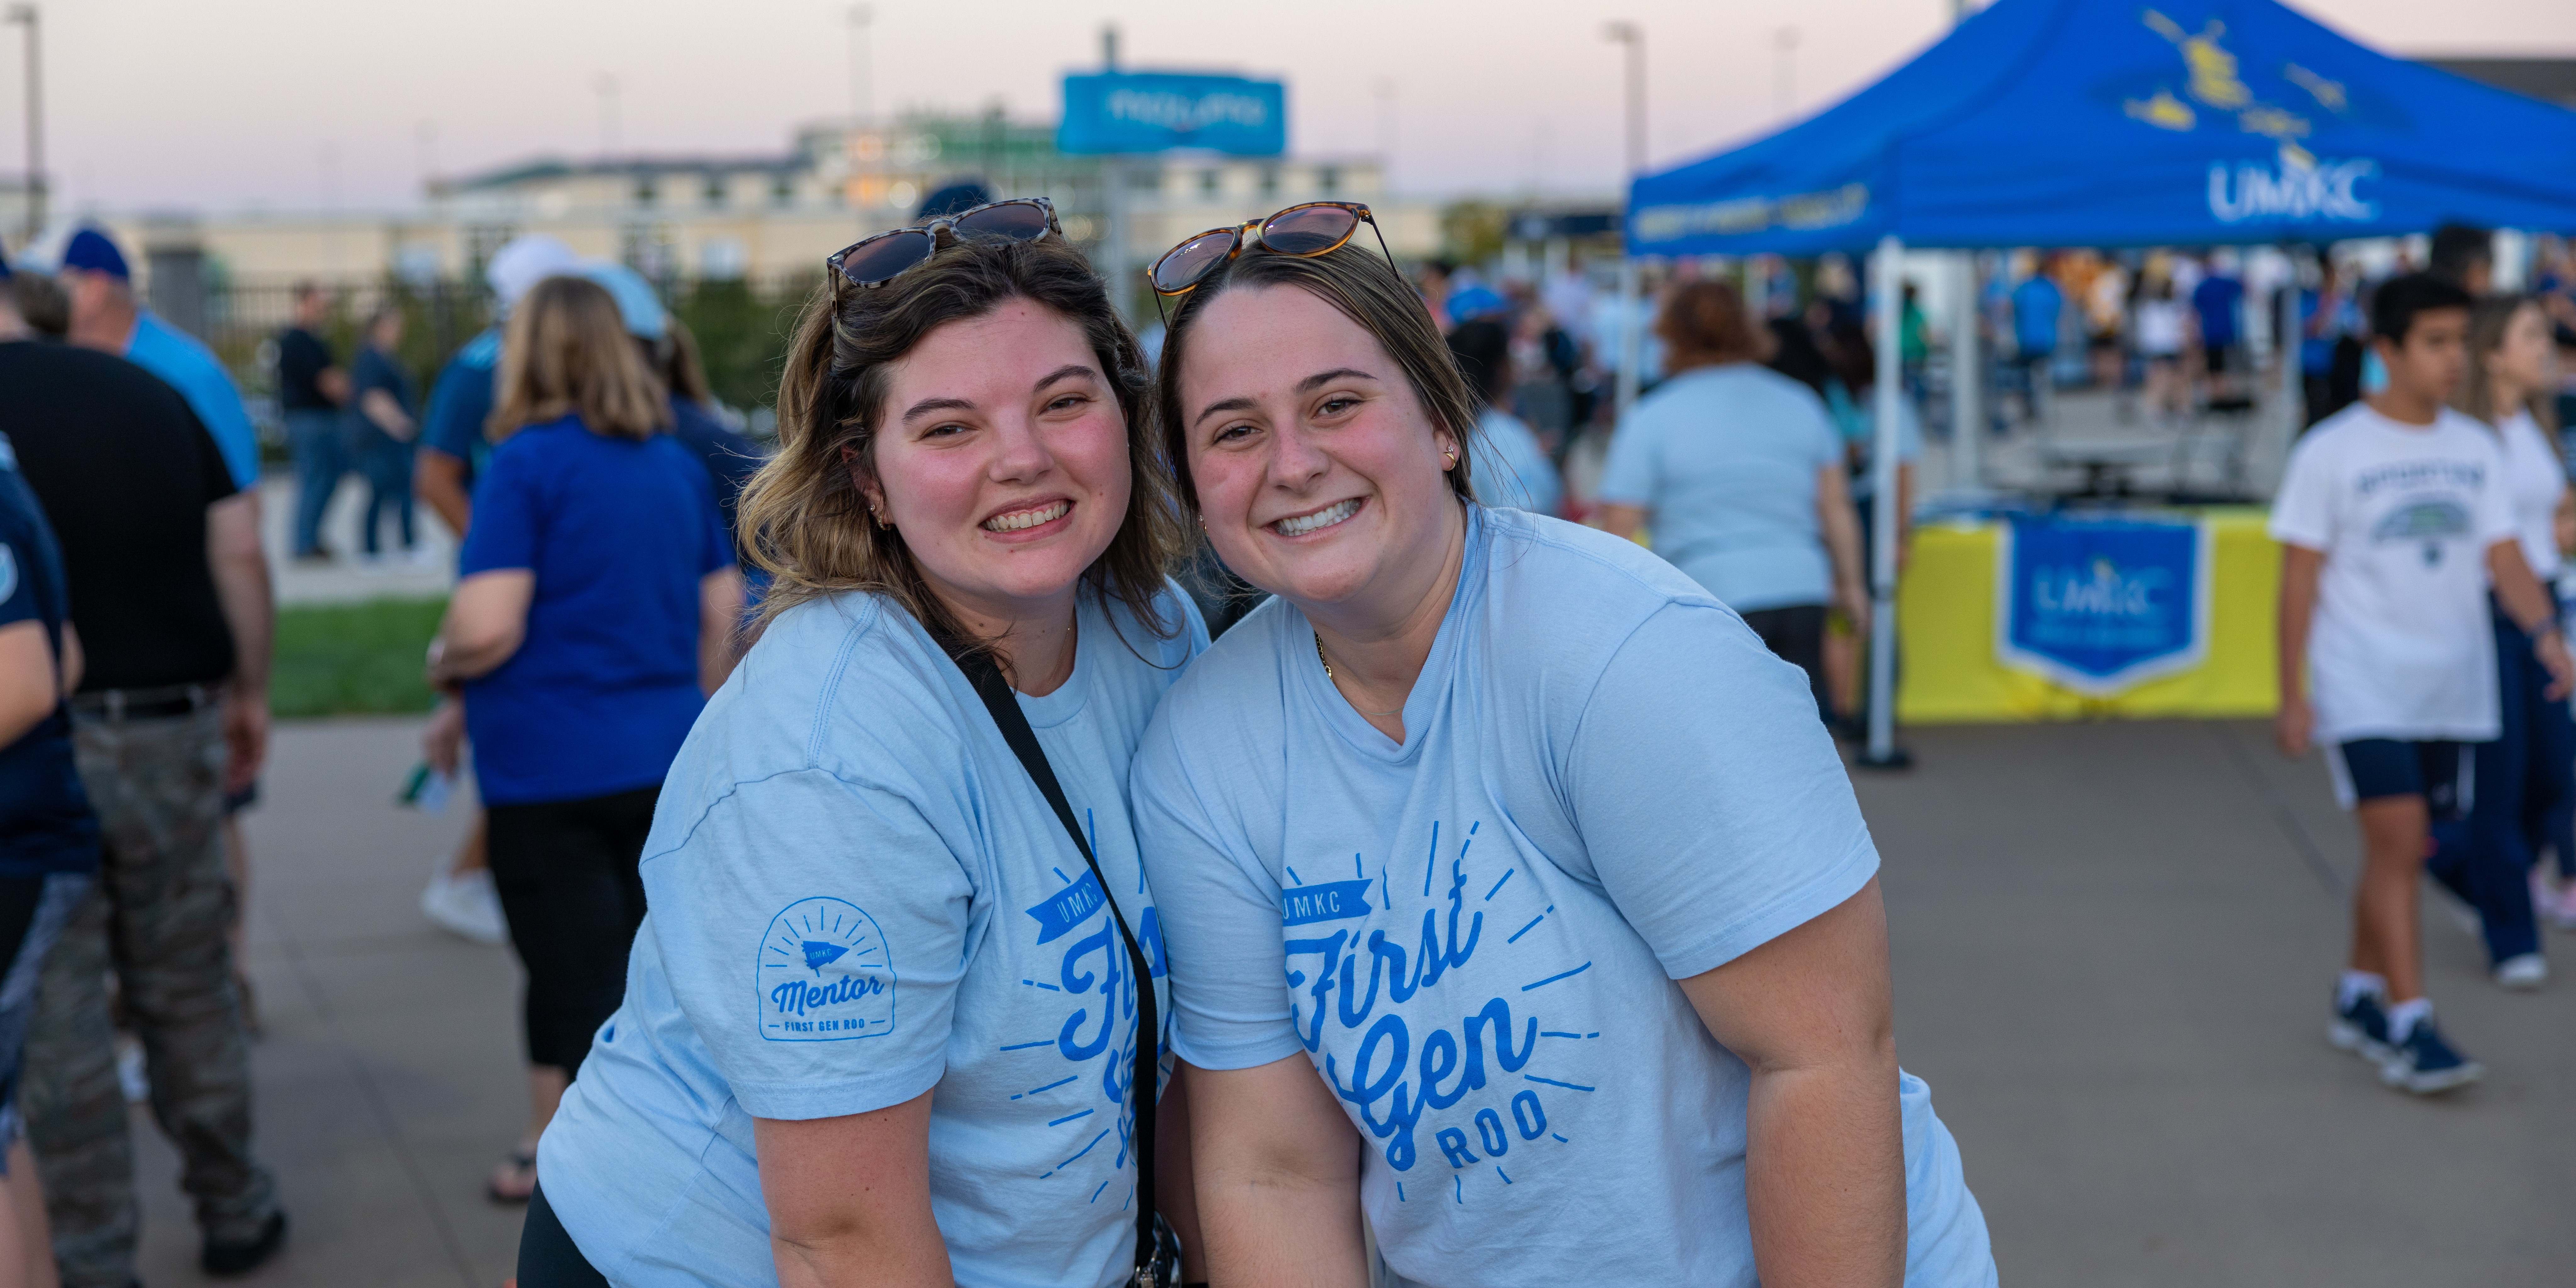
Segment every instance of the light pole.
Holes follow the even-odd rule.
[[[1605,39],[1624,46],[1626,171],[1631,184],[1642,175],[1645,163],[1646,137],[1645,69],[1642,28],[1634,22],[1622,20],[1605,23],[1601,31]],[[1620,270],[1621,329],[1616,386],[1616,415],[1623,417],[1633,404],[1641,382],[1642,319],[1639,313],[1640,280],[1638,263],[1632,253],[1623,253]]]
[[[25,67],[26,176],[25,197],[27,206],[25,238],[31,241],[43,231],[46,217],[46,183],[43,150],[40,33],[39,11],[34,4],[14,4],[7,11],[6,22],[25,27],[23,48]]]
[[[873,14],[872,6],[862,4],[849,7],[846,17],[851,31],[850,67],[853,122],[864,126],[873,116],[870,33]]]

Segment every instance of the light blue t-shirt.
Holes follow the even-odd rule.
[[[1713,1039],[1675,981],[1721,966],[1851,897],[1877,870],[1877,854],[1802,672],[1772,656],[1735,614],[1631,542],[1516,511],[1473,509],[1457,591],[1403,712],[1402,746],[1364,722],[1323,673],[1303,614],[1275,598],[1235,625],[1167,696],[1135,757],[1135,811],[1174,962],[1175,1053],[1204,1069],[1247,1069],[1303,1053],[1336,1092],[1364,1142],[1362,1201],[1390,1266],[1408,1282],[1439,1288],[1665,1283],[1751,1288],[1755,1277],[1744,1189],[1748,1068]],[[1992,1284],[1984,1223],[1922,1082],[1901,1080],[1910,1218],[1909,1285]]]
[[[1828,409],[1848,454],[1856,456],[1857,465],[1849,484],[1851,496],[1857,501],[1875,497],[1876,473],[1871,467],[1876,447],[1875,393],[1865,390],[1861,398],[1854,399],[1845,385],[1838,379],[1829,381],[1824,394]],[[1921,421],[1910,396],[1898,400],[1898,464],[1919,463],[1922,447]]]
[[[213,351],[193,337],[172,327],[147,310],[140,312],[125,357],[176,389],[202,422],[218,446],[238,488],[254,487],[259,479],[258,439],[237,386]]]
[[[1474,460],[1473,481],[1478,497],[1493,506],[1520,509],[1554,517],[1560,514],[1562,487],[1557,470],[1529,426],[1508,413],[1488,407],[1479,420],[1476,448],[1482,451]]]
[[[1164,1001],[1162,931],[1137,855],[1124,786],[1133,748],[1160,696],[1207,637],[1186,595],[1169,586],[1157,602],[1176,636],[1160,640],[1125,611],[1083,598],[1074,672],[1054,693],[1019,700],[1108,878],[1103,891],[963,675],[908,614],[859,592],[797,606],[777,618],[706,709],[665,780],[641,868],[651,910],[633,945],[623,1006],[604,1026],[540,1148],[544,1192],[583,1253],[618,1285],[776,1285],[755,1153],[754,1119],[815,1120],[898,1105],[934,1088],[929,1135],[931,1202],[959,1283],[982,1288],[1105,1287],[1131,1270],[1135,1211],[1128,1093],[1136,1019],[1134,980],[1107,900],[1114,898],[1151,960]]]
[[[1601,486],[1602,501],[1648,509],[1653,549],[1737,612],[1829,602],[1832,576],[1817,507],[1817,474],[1842,460],[1837,432],[1821,400],[1804,385],[1754,363],[1737,363],[1685,372],[1661,385],[1621,421],[1612,441]]]

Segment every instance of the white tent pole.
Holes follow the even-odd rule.
[[[1882,238],[1871,263],[1876,359],[1873,467],[1875,493],[1872,562],[1874,588],[1870,642],[1867,760],[1880,765],[1894,761],[1893,722],[1896,611],[1895,606],[1899,514],[1898,467],[1903,390],[1901,359],[1902,241],[1892,234]]]
[[[1621,259],[1618,285],[1620,306],[1618,319],[1619,339],[1614,428],[1628,416],[1638,395],[1642,374],[1642,319],[1640,315],[1640,268],[1638,259],[1631,253]]]
[[[1983,489],[1982,455],[1984,420],[1982,402],[1983,357],[1981,347],[1976,251],[1957,251],[1953,268],[1955,295],[1951,323],[1952,464],[1950,484],[1951,488]]]

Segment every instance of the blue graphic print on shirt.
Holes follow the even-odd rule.
[[[1599,1036],[1565,1027],[1542,1031],[1539,1013],[1547,1000],[1527,995],[1589,969],[1589,960],[1569,965],[1536,959],[1531,951],[1559,945],[1543,936],[1517,948],[1555,909],[1551,903],[1532,913],[1507,898],[1498,912],[1529,913],[1527,921],[1496,944],[1486,938],[1486,908],[1508,889],[1515,867],[1506,867],[1480,897],[1470,899],[1469,858],[1482,822],[1472,822],[1442,869],[1438,822],[1432,828],[1418,936],[1409,948],[1403,938],[1408,917],[1396,917],[1383,865],[1374,881],[1365,875],[1365,856],[1353,855],[1355,880],[1291,887],[1282,891],[1283,926],[1293,927],[1343,919],[1386,920],[1396,927],[1338,927],[1328,935],[1287,939],[1288,983],[1301,1042],[1310,1054],[1321,1051],[1328,1020],[1344,1031],[1365,1030],[1346,1070],[1333,1052],[1321,1055],[1324,1078],[1384,1145],[1386,1162],[1398,1172],[1411,1172],[1421,1160],[1419,1136],[1428,1113],[1432,1146],[1453,1171],[1489,1162],[1502,1183],[1513,1183],[1503,1163],[1516,1139],[1526,1144],[1552,1136],[1539,1086],[1592,1094],[1596,1088],[1527,1071],[1544,1036],[1580,1040]],[[1514,997],[1497,994],[1450,1023],[1416,1011],[1410,1024],[1402,1008],[1429,989],[1433,1005],[1450,998],[1437,985],[1485,947],[1531,960],[1533,978]],[[1388,1009],[1371,1021],[1382,996]],[[1380,902],[1367,901],[1374,884]]]
[[[777,1041],[829,1041],[884,1035],[893,1031],[896,977],[881,930],[863,909],[842,899],[811,896],[788,906],[772,919],[761,945],[758,984],[768,1007],[762,1025],[762,1037]]]

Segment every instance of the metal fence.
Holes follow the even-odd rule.
[[[818,278],[807,274],[773,279],[673,280],[660,284],[665,303],[696,339],[712,388],[721,402],[750,412],[771,405],[794,317]],[[265,434],[276,433],[276,337],[292,323],[294,295],[306,279],[183,282],[173,275],[154,278],[153,305],[174,323],[204,339],[231,369]],[[320,334],[344,360],[355,350],[360,327],[379,307],[401,308],[408,319],[398,357],[426,388],[455,353],[495,321],[494,299],[481,280],[415,281],[316,281],[332,302]]]

